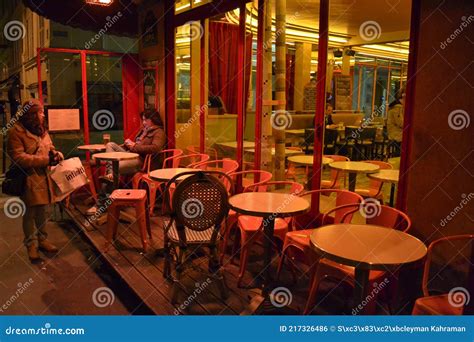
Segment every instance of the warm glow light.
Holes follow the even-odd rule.
[[[89,4],[105,6],[108,6],[112,4],[113,2],[113,0],[86,0],[86,3]]]

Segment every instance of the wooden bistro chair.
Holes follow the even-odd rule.
[[[472,295],[474,290],[474,267],[472,264],[474,256],[474,234],[467,234],[465,235],[447,236],[434,241],[428,246],[427,257],[425,263],[422,283],[423,297],[417,299],[412,312],[413,315],[454,315],[473,314],[473,308],[474,308]]]
[[[168,182],[165,191],[166,206],[171,209],[169,222],[165,228],[164,235],[165,262],[164,275],[168,280],[173,280],[174,284],[172,298],[173,303],[177,303],[178,289],[184,289],[181,279],[186,267],[191,265],[193,252],[198,249],[207,248],[209,252],[207,256],[209,260],[208,267],[209,276],[213,278],[219,286],[223,298],[227,298],[227,290],[221,270],[218,255],[218,238],[222,223],[224,222],[228,213],[228,203],[229,191],[219,179],[226,178],[228,184],[232,184],[231,178],[224,173],[217,171],[197,171],[195,172],[186,172],[176,176]],[[176,186],[172,196],[168,193],[172,185]],[[174,266],[175,274],[173,278],[171,270],[172,262]],[[183,176],[189,176],[183,180]]]
[[[346,283],[355,288],[355,268],[350,266],[340,264],[330,260],[323,258],[317,262],[316,272],[312,272],[309,294],[304,314],[310,313],[315,303],[320,283],[327,277]],[[366,224],[380,226],[399,230],[407,233],[411,227],[411,220],[406,214],[399,210],[385,205],[381,205],[377,210],[377,215],[367,215],[366,220]],[[363,209],[362,204],[350,204],[335,208],[323,215],[323,225],[335,223],[330,216],[333,213],[344,209],[346,212],[337,223],[350,223],[350,218],[354,213]],[[369,275],[369,280],[370,284],[380,283],[387,276],[386,272],[372,270]],[[373,313],[375,310],[376,299],[369,301],[367,307],[367,311]]]

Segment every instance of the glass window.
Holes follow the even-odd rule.
[[[360,66],[362,71],[361,75],[360,104],[360,110],[365,113],[366,117],[370,116],[372,109],[372,102],[373,94],[374,86],[373,88],[374,74],[374,68],[369,66],[362,65]]]
[[[377,69],[377,73],[375,89],[374,110],[375,116],[385,116],[387,105],[387,92],[388,76],[389,72],[388,68],[379,67]]]

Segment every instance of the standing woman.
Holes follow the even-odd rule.
[[[31,261],[39,260],[38,248],[51,254],[59,251],[47,238],[46,226],[49,215],[49,206],[53,201],[52,183],[47,174],[49,166],[57,164],[63,157],[61,153],[56,151],[46,129],[43,105],[37,99],[32,99],[24,104],[18,117],[18,121],[10,130],[8,136],[7,151],[12,163],[20,167],[27,175],[25,188],[21,198],[25,204],[26,210],[23,219],[24,243],[27,248],[28,255]]]
[[[387,129],[389,140],[389,144],[391,147],[391,157],[400,157],[401,151],[401,145],[403,133],[404,113],[404,109],[405,89],[401,88],[397,93],[395,101],[389,104],[387,119]]]

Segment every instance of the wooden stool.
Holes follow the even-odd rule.
[[[147,207],[146,190],[126,189],[119,189],[113,191],[109,198],[113,202],[108,206],[107,223],[107,232],[106,236],[107,240],[107,248],[115,238],[117,233],[117,229],[119,221],[121,208],[128,207],[135,207],[136,213],[136,220],[138,223],[144,252],[146,252],[148,246],[148,242],[146,234],[148,231],[149,238],[152,239],[151,232],[149,214]]]

